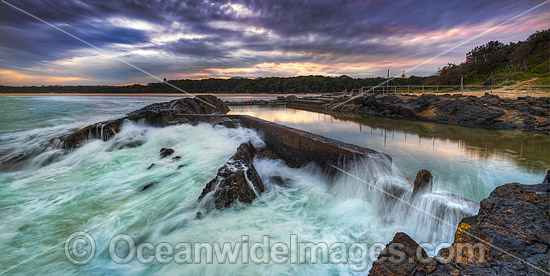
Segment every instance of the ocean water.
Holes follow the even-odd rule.
[[[205,186],[241,143],[250,141],[258,148],[264,143],[255,131],[243,128],[231,129],[203,124],[195,126],[185,125],[157,128],[128,122],[113,139],[106,141],[93,140],[67,154],[62,154],[55,148],[49,149],[24,162],[23,166],[0,171],[0,249],[0,274],[5,275],[247,275],[365,275],[375,255],[375,249],[390,241],[396,232],[404,231],[420,243],[425,242],[436,246],[452,241],[456,226],[464,214],[474,214],[478,208],[446,195],[445,190],[476,201],[487,196],[493,187],[512,181],[539,183],[548,160],[532,153],[519,159],[511,148],[508,155],[471,153],[471,145],[448,138],[437,137],[438,146],[429,147],[408,131],[408,138],[421,146],[409,146],[402,138],[406,130],[394,128],[400,122],[359,122],[318,113],[278,108],[242,107],[231,112],[249,114],[389,153],[393,158],[392,163],[378,155],[344,168],[349,174],[339,174],[330,179],[316,166],[289,168],[280,161],[255,158],[254,164],[266,186],[266,191],[251,204],[236,204],[222,211],[213,211],[197,219],[198,197]],[[116,118],[150,103],[169,100],[165,98],[37,97],[0,97],[0,158],[39,148],[46,141],[69,130],[103,120]],[[296,248],[292,249],[292,236],[300,242],[349,245],[361,244],[365,250],[343,263],[334,261],[316,264],[304,254],[297,264],[291,260],[279,263],[251,261],[242,253],[233,261],[208,260],[208,250],[192,254],[196,263],[163,262],[157,257],[151,264],[136,257],[126,264],[116,263],[109,245],[117,235],[131,236],[136,245],[151,243],[153,250],[140,250],[150,256],[165,243],[175,248],[177,244],[231,244],[250,245],[261,242],[268,235],[271,244],[279,242],[289,246],[293,256],[302,254]],[[415,207],[386,198],[378,189],[392,185],[410,188],[410,179],[419,168],[429,168],[434,175],[434,192],[410,201]],[[67,239],[77,232],[86,232],[90,238],[88,244],[67,244]],[[86,264],[77,265],[69,258],[96,249]],[[159,150],[170,146],[181,159],[159,158]],[[136,249],[121,242],[113,246],[121,256]],[[393,140],[379,138],[379,130],[394,130]],[[452,210],[435,219],[434,215],[443,207]],[[509,139],[535,140],[515,133]],[[539,144],[526,143],[525,152],[541,151],[528,148]],[[275,182],[274,175],[286,180],[284,186]],[[494,132],[476,134],[490,140]],[[436,251],[424,245],[431,255]]]

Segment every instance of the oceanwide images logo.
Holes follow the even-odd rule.
[[[349,243],[335,242],[330,244],[322,242],[303,242],[298,240],[298,235],[294,234],[290,235],[288,243],[278,241],[274,243],[269,235],[262,236],[261,242],[250,241],[248,235],[242,235],[240,241],[234,242],[200,242],[192,243],[184,242],[174,243],[162,242],[155,244],[148,242],[136,243],[135,239],[129,235],[120,234],[113,237],[108,244],[108,256],[115,264],[128,264],[136,261],[145,265],[159,264],[163,265],[170,264],[286,264],[339,264],[348,265],[352,271],[365,271],[369,266],[371,262],[377,260],[381,250],[385,248],[385,243]],[[85,232],[75,232],[66,239],[64,250],[68,261],[75,265],[86,265],[94,259],[96,252],[96,243],[92,236]],[[389,261],[396,264],[409,262],[404,252],[405,245],[392,246],[389,251],[391,256],[380,261]],[[435,252],[450,245],[446,243],[435,246],[424,242],[423,247]],[[417,260],[423,261],[422,246],[416,249]],[[478,252],[477,257],[485,255]],[[451,261],[448,257],[445,261]]]

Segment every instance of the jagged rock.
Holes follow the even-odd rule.
[[[432,174],[427,170],[423,169],[419,171],[418,172],[414,181],[413,188],[413,195],[415,195],[420,192],[421,193],[430,192],[432,189],[433,179]]]
[[[163,158],[170,155],[174,153],[174,150],[170,148],[161,148],[160,153],[161,158]]]
[[[417,256],[424,256],[425,252],[409,237],[403,233],[396,234],[394,240],[388,244],[370,270],[368,275],[542,275],[550,273],[550,170],[542,183],[535,185],[524,185],[515,183],[507,184],[496,188],[489,196],[481,202],[479,211],[477,215],[462,219],[459,225],[452,245],[439,251],[437,257],[425,259]],[[402,245],[399,250],[407,257],[401,262],[390,262],[385,259],[392,256],[403,256],[393,250]],[[411,256],[417,249],[420,255]],[[468,249],[473,253],[468,256]]]
[[[186,164],[182,164],[178,166],[177,169],[178,169],[182,168],[186,166]]]
[[[435,260],[430,260],[421,246],[405,233],[398,232],[393,239],[381,252],[377,260],[373,262],[369,275],[375,276],[400,275],[425,275],[435,271]],[[425,259],[430,261],[426,264],[422,263]],[[395,254],[398,250],[402,255]]]
[[[184,98],[168,102],[151,104],[141,109],[129,113],[126,117],[104,122],[97,123],[72,132],[61,137],[52,139],[51,144],[56,140],[61,141],[63,149],[72,149],[81,145],[82,142],[91,139],[100,139],[107,141],[120,131],[120,127],[125,120],[134,121],[143,121],[151,126],[162,127],[173,123],[175,119],[174,115],[181,114],[225,114],[230,110],[221,100],[214,96],[208,95],[203,95],[193,98]]]
[[[338,101],[323,106],[322,108],[330,111],[351,112],[369,116],[378,116],[403,119],[409,119],[471,127],[481,127],[501,129],[521,129],[534,130],[549,133],[545,123],[549,122],[550,107],[549,100],[542,98],[521,97],[517,99],[502,99],[497,96],[486,94],[479,98],[475,96],[463,96],[456,94],[451,96],[445,95],[424,94],[420,96],[410,95],[385,95],[369,94],[371,95],[358,97],[344,104]]]
[[[157,112],[168,111],[175,114],[226,114],[230,109],[220,100],[216,97],[211,95],[202,95],[191,98],[183,98],[170,101],[171,102],[156,103],[149,105],[141,109],[129,113],[128,116],[138,116],[147,112]]]
[[[247,203],[251,203],[256,197],[264,191],[264,185],[260,177],[252,164],[255,150],[252,144],[250,142],[241,144],[234,155],[218,171],[217,176],[206,185],[199,197],[199,202],[212,192],[211,198],[207,199],[212,203],[206,208],[213,207],[220,209],[228,207],[236,200]]]

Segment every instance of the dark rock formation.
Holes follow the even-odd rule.
[[[129,113],[128,116],[139,116],[147,112],[152,112],[157,113],[165,111],[176,114],[226,114],[230,109],[220,100],[216,97],[211,95],[202,95],[191,98],[183,98],[170,101],[171,102],[156,103],[149,105],[141,109]]]
[[[159,183],[155,181],[150,183],[149,183],[142,187],[140,191],[144,191],[152,187],[157,184]]]
[[[421,193],[430,192],[432,189],[433,179],[432,174],[427,170],[423,169],[419,171],[418,172],[414,181],[413,188],[413,195],[414,195],[420,192]]]
[[[265,188],[261,179],[254,167],[252,163],[255,152],[255,147],[249,142],[241,144],[234,155],[228,160],[226,164],[219,169],[216,177],[207,184],[199,197],[199,201],[203,200],[210,193],[212,193],[212,197],[208,199],[211,204],[206,208],[213,207],[220,209],[228,207],[236,200],[247,203],[251,203],[257,196],[263,192]]]
[[[147,169],[148,170],[154,167],[155,165],[155,163],[151,163]]]
[[[120,127],[125,120],[134,121],[142,121],[152,126],[161,127],[178,122],[174,115],[181,114],[226,114],[230,109],[220,100],[217,97],[209,95],[202,95],[194,98],[184,98],[162,103],[155,103],[130,113],[126,117],[118,119],[94,124],[75,131],[56,139],[61,141],[63,149],[71,149],[80,146],[81,143],[89,139],[101,139],[106,141],[112,138],[116,133],[120,131]]]
[[[160,150],[160,154],[161,158],[163,158],[170,155],[174,153],[174,150],[170,148],[161,148]]]
[[[542,275],[550,273],[550,185],[548,181],[550,174],[550,170],[543,183],[535,185],[525,185],[514,183],[506,184],[495,189],[490,196],[482,201],[477,215],[464,218],[459,225],[452,245],[439,251],[437,256],[433,258],[425,258],[425,253],[423,249],[404,233],[398,233],[392,242],[388,244],[370,270],[369,275]],[[395,249],[406,255],[403,260],[395,261],[400,256]]]
[[[380,253],[378,258],[374,263],[368,275],[379,275],[383,276],[390,275],[426,275],[433,272],[433,259],[428,263],[431,265],[425,265],[423,262],[428,259],[426,252],[410,237],[406,233],[398,232],[393,239]],[[398,251],[401,254],[397,254]]]
[[[180,160],[181,158],[181,156],[176,156],[171,159],[173,160]]]
[[[479,98],[474,96],[450,95],[446,94],[437,96],[430,94],[425,94],[420,96],[412,95],[380,95],[372,94],[356,98],[343,105],[337,106],[339,102],[328,104],[322,107],[326,110],[358,113],[364,115],[416,120],[472,127],[485,127],[499,129],[515,129],[536,130],[550,134],[550,99],[546,97],[535,98],[529,97],[519,97],[515,99],[502,99],[495,95],[486,94]]]

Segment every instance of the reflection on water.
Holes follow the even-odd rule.
[[[496,186],[512,182],[529,183],[540,183],[550,165],[550,136],[537,133],[480,129],[375,117],[365,117],[352,114],[330,113],[323,113],[272,106],[232,106],[232,114],[246,114],[308,131],[339,140],[384,152],[392,156],[395,164],[406,176],[413,178],[418,170],[424,168],[430,170],[435,176],[434,188],[447,190],[473,200],[479,201],[487,196]]]

